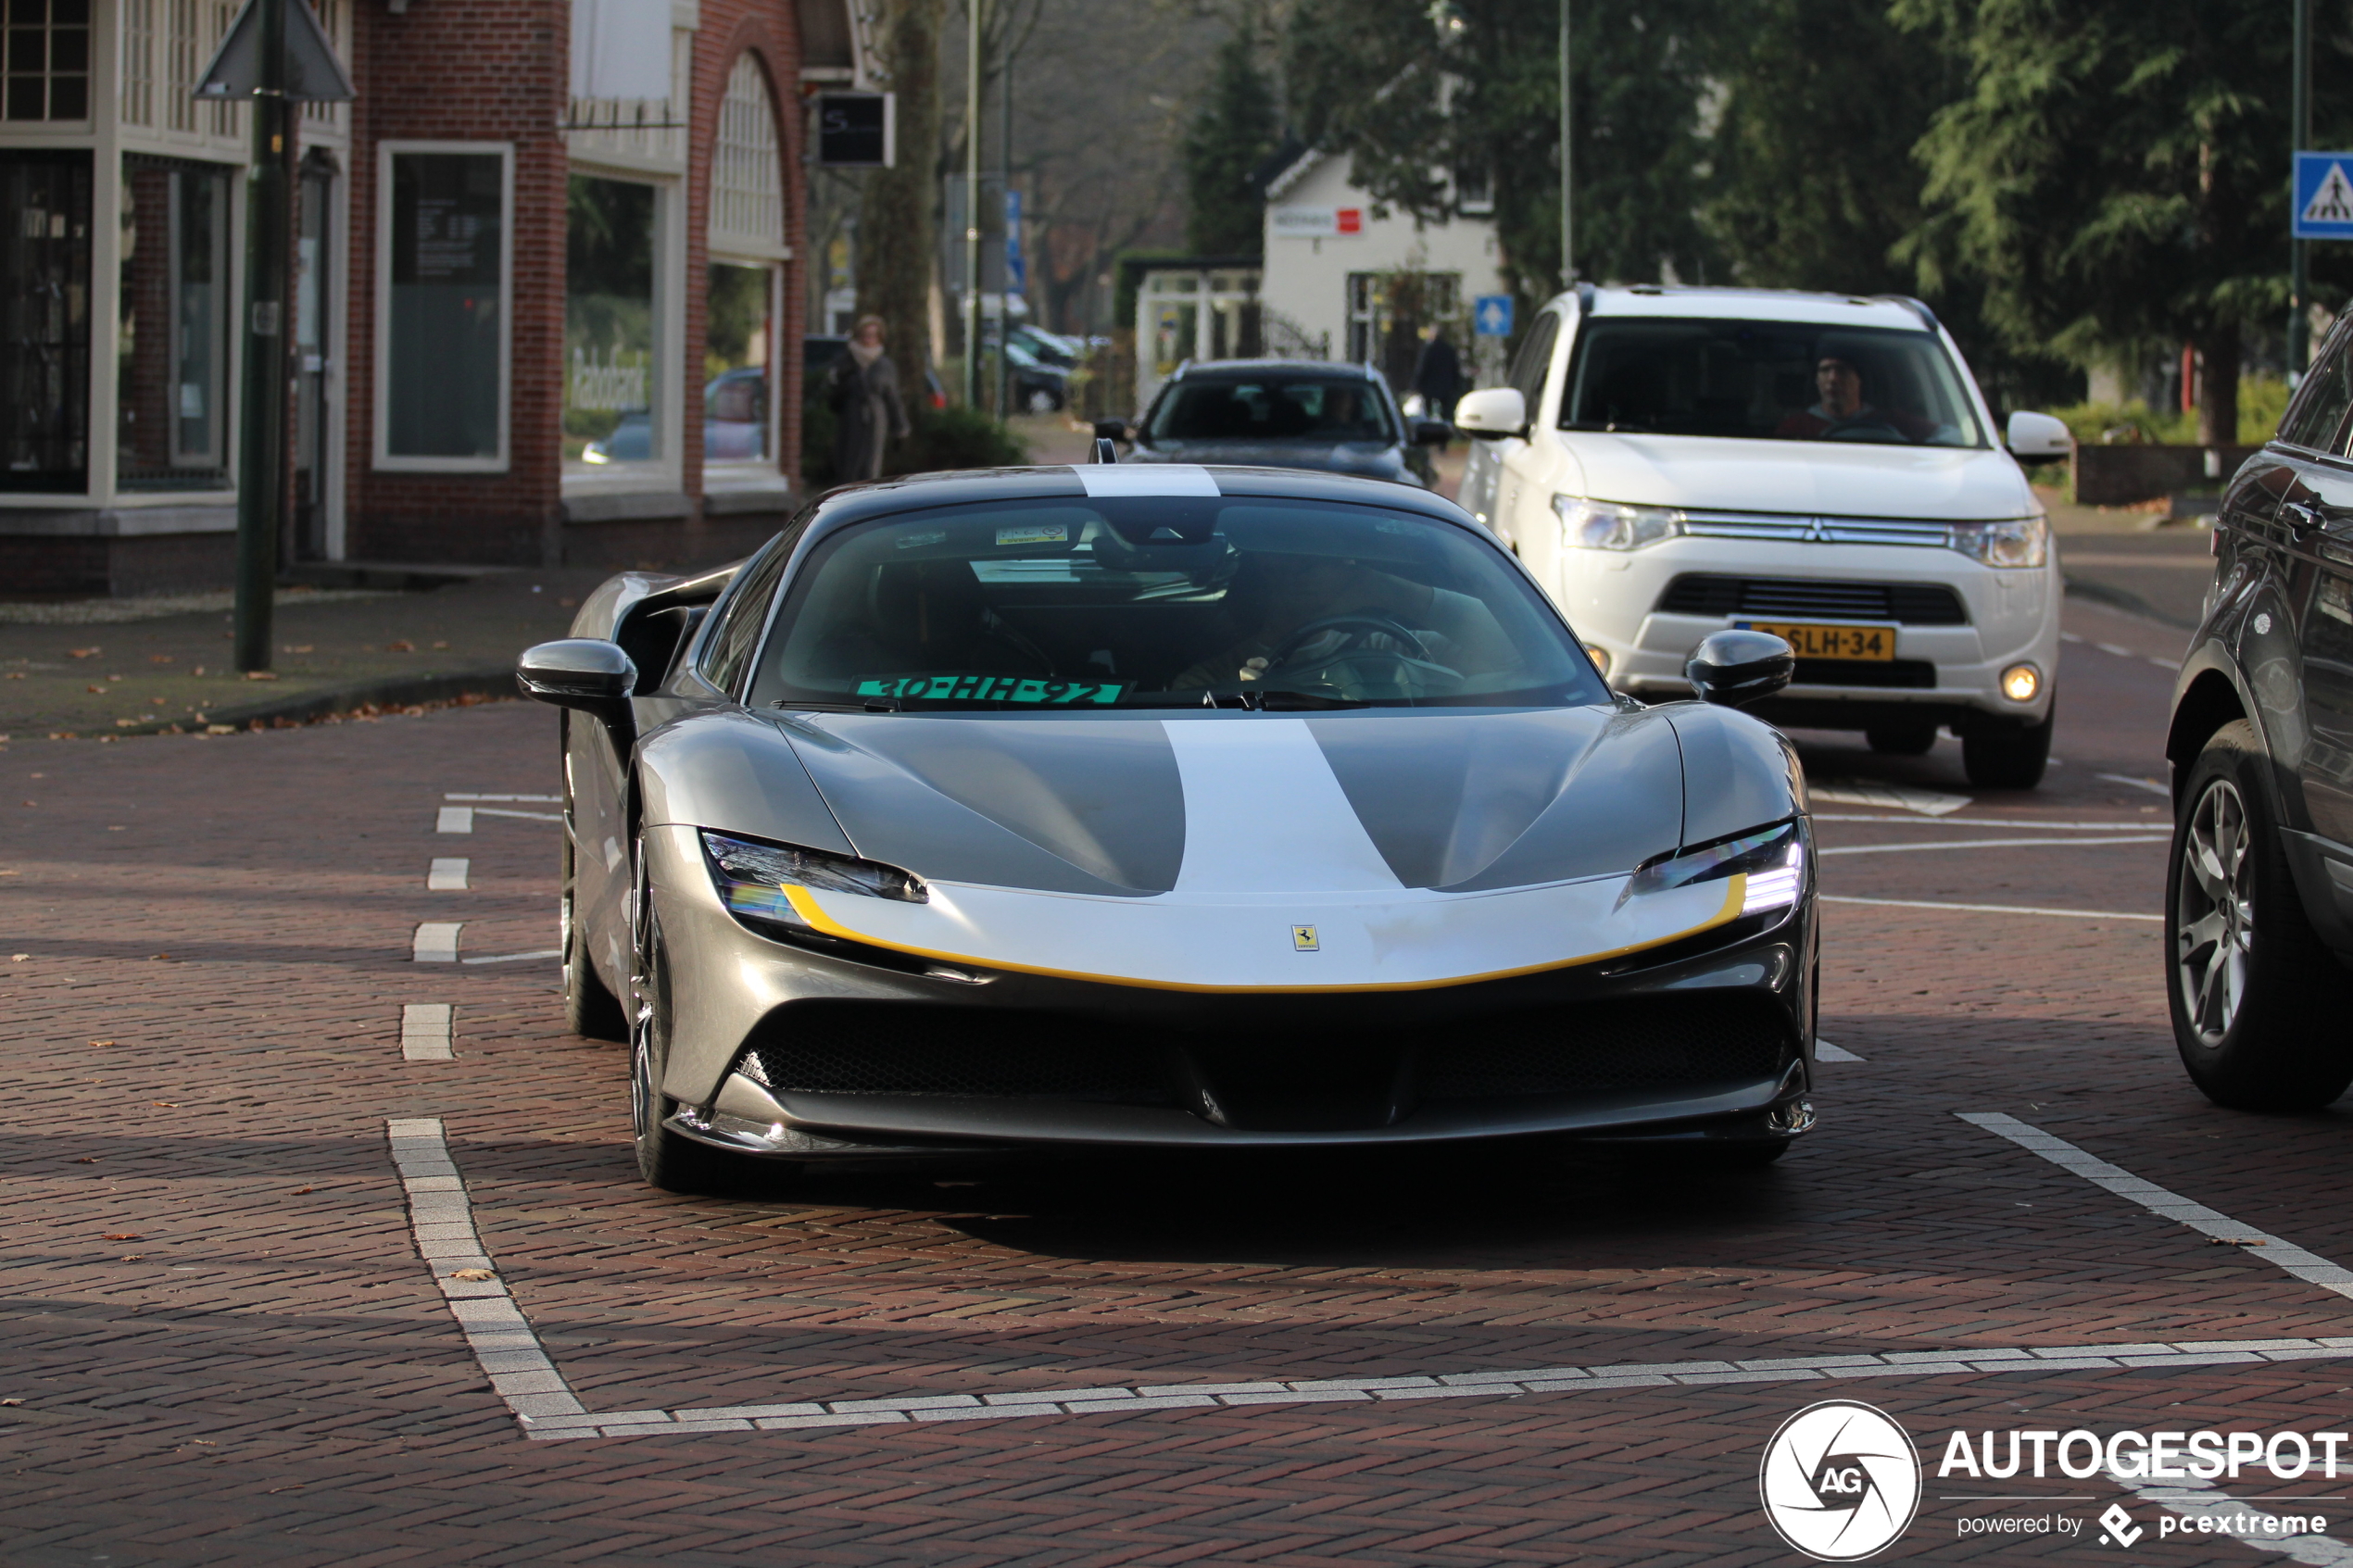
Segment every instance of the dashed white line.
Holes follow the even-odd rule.
[[[2111,1468],[2108,1478],[2145,1500],[2194,1523],[2191,1529],[2151,1529],[2147,1535],[2160,1540],[2185,1534],[2218,1535],[2320,1568],[2349,1568],[2353,1563],[2353,1548],[2323,1535],[2288,1531],[2281,1515],[2236,1501],[2211,1482],[2191,1477],[2163,1481],[2130,1476]],[[2318,1509],[2305,1514],[2289,1513],[2287,1518],[2309,1521]]]
[[[2040,837],[2032,838],[1995,838],[1969,841],[1939,841],[1890,845],[1853,846],[1817,849],[1818,856],[1850,855],[2037,846],[2075,847],[2170,842],[2171,834],[2091,838]]]
[[[412,940],[412,962],[453,962],[458,960],[459,935],[464,922],[428,922],[416,926]]]
[[[1863,1063],[1867,1059],[1818,1037],[1815,1041],[1816,1057],[1818,1060],[1838,1063]]]
[[[469,809],[475,815],[509,818],[558,822],[563,820],[561,814],[516,810],[484,807]]]
[[[1827,903],[1954,911],[1977,912],[2140,922],[2162,922],[2162,915],[2035,907],[1969,903],[1876,898],[1819,895],[1819,901]]]
[[[1943,816],[1969,806],[1972,797],[1876,782],[1847,779],[1824,779],[1809,784],[1811,797],[1834,803],[1907,810],[1923,815]]]
[[[445,800],[482,802],[520,803],[560,803],[561,796],[529,794],[493,794],[451,792],[445,794]]]
[[[411,1061],[453,1060],[452,1046],[454,1008],[449,1004],[405,1004],[402,1010],[401,1043],[404,1060]]]
[[[1980,827],[2031,828],[2057,831],[2120,833],[2142,830],[2153,825],[2146,821],[2085,822],[2049,822],[2023,819],[1971,819],[1950,815],[1930,824],[1901,817],[1812,812],[1812,821],[1870,823],[1901,826],[1935,826],[1946,828],[1976,828]]]
[[[2300,1280],[2353,1298],[2353,1272],[2284,1240],[2245,1224],[2138,1177],[2021,1120],[2001,1113],[1955,1112],[1959,1119],[2001,1135],[2047,1160],[2160,1216],[2246,1250],[2248,1256],[2271,1264]]]
[[[472,834],[474,830],[474,809],[467,807],[445,807],[438,809],[435,832],[442,834]]]
[[[558,959],[562,957],[562,949],[549,949],[522,953],[465,958],[462,961],[467,964],[500,963],[538,960]]]
[[[2094,645],[2099,651],[2121,658],[2132,658],[2136,657],[2131,649],[2110,643],[2102,642]]]
[[[2169,785],[2154,779],[2107,772],[2095,775],[2101,780],[2144,790],[2171,799],[2171,791]]]
[[[2353,1337],[1987,1348],[1555,1367],[1509,1371],[1003,1391],[591,1412],[583,1406],[496,1273],[475,1230],[469,1197],[438,1118],[388,1121],[391,1150],[409,1204],[412,1236],[479,1363],[528,1438],[548,1440],[836,1427],[940,1421],[1000,1420],[1144,1411],[1364,1402],[1836,1379],[2183,1367],[2353,1358]]]
[[[469,889],[470,861],[464,858],[434,858],[430,863],[427,881],[427,891],[463,891]]]

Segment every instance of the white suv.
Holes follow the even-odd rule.
[[[1793,684],[1755,710],[1777,724],[1864,731],[1875,751],[1918,756],[1945,726],[1961,737],[1968,777],[1980,787],[2032,787],[2044,772],[2051,733],[2062,585],[2046,520],[2018,463],[1993,442],[1991,417],[1949,336],[1919,301],[1735,289],[1581,285],[1547,305],[1525,337],[1506,385],[1465,395],[1454,420],[1474,440],[1461,503],[1518,553],[1590,645],[1614,685],[1636,697],[1684,698],[1683,664],[1704,636],[1729,627],[1753,627],[1786,637],[1798,656]],[[2064,456],[2067,429],[2044,414],[2013,414],[2008,445],[2029,457]]]

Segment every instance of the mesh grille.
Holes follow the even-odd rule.
[[[1889,583],[1684,574],[1671,582],[1656,607],[1660,612],[1706,616],[1806,617],[1886,621],[1915,625],[1964,625],[1968,618],[1957,596],[1947,586],[1931,583]]]
[[[1789,1044],[1786,1027],[1762,998],[1675,999],[1535,1010],[1477,1022],[1457,1040],[1429,1044],[1423,1058],[1418,1092],[1427,1099],[1506,1098],[1764,1078],[1780,1071]]]
[[[774,1090],[804,1093],[927,1095],[972,1098],[1022,1098],[1148,1105],[1171,1104],[1161,1056],[1154,1047],[1113,1025],[1051,1014],[905,1005],[814,1002],[786,1008],[762,1023],[745,1062]]]

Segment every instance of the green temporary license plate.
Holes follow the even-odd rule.
[[[861,680],[856,686],[857,696],[1058,706],[1114,704],[1126,689],[1124,684],[1003,676],[964,675],[924,675]]]

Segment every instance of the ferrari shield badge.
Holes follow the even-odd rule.
[[[1316,928],[1314,924],[1293,924],[1290,929],[1295,951],[1311,952],[1320,950]]]

